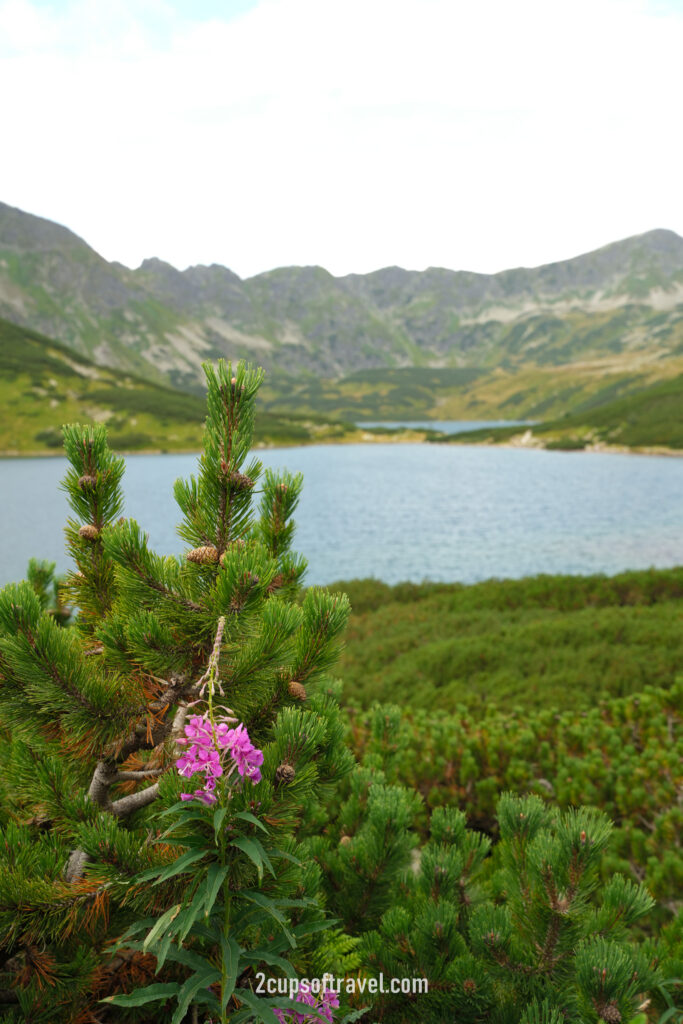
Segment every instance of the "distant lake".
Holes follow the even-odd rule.
[[[375,443],[364,445],[314,446],[263,451],[258,454],[265,466],[304,472],[305,484],[297,519],[295,548],[309,559],[308,583],[373,576],[391,583],[403,580],[475,581],[491,577],[517,577],[541,573],[614,573],[628,568],[665,567],[683,563],[683,458],[597,454],[459,445]],[[0,585],[23,577],[30,555],[57,561],[60,570],[67,568],[62,530],[67,514],[66,497],[58,488],[67,466],[62,458],[0,459]],[[129,455],[125,477],[126,515],[136,518],[150,536],[150,545],[162,553],[180,553],[184,547],[174,531],[179,514],[172,497],[172,481],[196,471],[196,455]]]
[[[418,421],[365,421],[356,423],[357,427],[384,427],[390,429],[408,428],[418,430],[432,430],[451,434],[475,431],[483,428],[517,426],[526,426],[538,421],[526,420],[451,421],[420,420]]]

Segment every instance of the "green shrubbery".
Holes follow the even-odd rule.
[[[680,628],[680,599],[683,594],[683,569],[623,573],[615,577],[542,576],[520,580],[493,580],[471,586],[452,584],[404,584],[391,588],[374,580],[335,584],[348,592],[354,612],[341,665],[347,697],[366,703],[399,700],[414,708],[436,706],[449,711],[462,704],[483,713],[490,702],[500,709],[589,708],[602,696],[625,696],[649,685],[670,686],[683,663],[683,634]]]
[[[351,745],[364,764],[381,769],[387,781],[420,792],[428,807],[451,806],[464,810],[470,823],[495,835],[495,807],[501,792],[534,793],[550,804],[563,808],[590,805],[606,813],[616,826],[605,871],[619,870],[645,882],[664,905],[672,907],[683,885],[683,859],[678,845],[683,816],[678,800],[681,783],[680,709],[683,697],[683,681],[668,690],[646,689],[635,697],[604,701],[589,711],[557,713],[553,711],[502,713],[493,707],[483,716],[468,714],[464,708],[452,715],[380,705],[368,712],[357,709],[351,713]],[[668,919],[670,911],[659,912],[656,924]],[[424,813],[416,823],[426,829]]]
[[[466,829],[465,815],[452,808],[439,808],[431,815],[429,839],[373,929],[364,933],[358,953],[374,974],[390,978],[429,978],[429,993],[381,994],[372,1007],[377,1021],[436,1024],[452,1019],[464,1023],[516,1024],[603,1021],[628,1021],[659,978],[651,948],[634,949],[624,942],[630,928],[654,903],[645,888],[615,873],[596,895],[601,865],[611,829],[605,815],[587,810],[552,812],[536,797],[521,798],[506,794],[496,805],[501,837],[491,856],[491,841],[481,833]],[[354,860],[350,861],[343,886],[335,902],[341,913],[353,911]],[[362,847],[360,832],[349,848]]]

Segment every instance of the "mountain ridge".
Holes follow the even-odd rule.
[[[683,237],[662,227],[609,244],[588,253],[534,268],[520,267],[489,274],[435,267],[420,272],[389,266],[367,274],[334,275],[320,266],[282,267],[243,279],[222,264],[196,265],[180,270],[157,257],[148,257],[135,270],[106,260],[70,229],[0,203],[0,317],[55,338],[96,363],[193,391],[201,386],[200,361],[219,357],[257,360],[275,374],[341,378],[360,369],[420,366],[484,367],[512,372],[521,365],[558,365],[636,351],[665,361],[683,352]]]

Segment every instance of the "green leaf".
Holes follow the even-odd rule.
[[[253,1020],[253,1014],[251,1009],[247,1007],[230,1016],[230,1024],[241,1024],[245,1022]]]
[[[205,989],[196,993],[193,1000],[194,1004],[208,1005],[211,1009],[219,1015],[221,1012],[221,1006],[219,1001],[210,989]]]
[[[287,860],[297,866],[301,867],[302,863],[299,859],[286,851],[278,849],[272,849],[270,852],[270,856],[274,859],[278,858]]]
[[[200,851],[189,851],[176,860],[164,870],[154,884],[156,885],[186,871],[188,867],[205,857],[209,851],[205,849]]]
[[[184,816],[173,822],[154,842],[164,843],[169,835],[170,835],[178,829],[191,827],[191,822],[196,821],[206,822],[206,816],[203,814],[193,813],[192,816]]]
[[[360,1009],[352,1011],[344,1016],[338,1024],[351,1024],[369,1012],[370,1007],[365,1007]]]
[[[213,820],[213,824],[216,840],[218,839],[218,835],[220,831],[228,809],[227,807],[219,807],[214,813]]]
[[[193,931],[196,936],[214,944],[219,945],[223,927],[222,922],[214,924],[206,925],[206,919],[195,924]]]
[[[235,994],[239,1000],[247,1005],[258,1014],[258,1019],[265,1024],[279,1024],[278,1018],[275,1015],[269,1003],[255,995],[251,990],[245,989],[237,989]]]
[[[177,801],[177,802],[160,812],[157,817],[163,817],[176,812],[182,811],[184,817],[188,820],[195,818],[200,818],[205,819],[206,815],[201,813],[196,806],[188,806],[188,801]]]
[[[285,917],[279,911],[273,901],[262,894],[253,890],[241,892],[242,898],[254,903],[261,907],[265,911],[278,923],[282,930],[289,940],[292,947],[296,947],[297,943],[295,937],[289,929]]]
[[[256,848],[263,864],[270,872],[273,877],[275,877],[275,873],[267,853],[259,839],[255,837],[248,837],[240,836],[235,839],[231,845],[238,846],[251,856],[246,848],[247,843],[252,849]]]
[[[170,998],[180,992],[180,985],[176,983],[156,983],[128,994],[123,994],[107,997],[100,1001],[119,1006],[130,1007],[138,1007],[152,1001]]]
[[[299,924],[293,929],[296,936],[302,936],[311,934],[328,929],[340,923],[340,919],[329,918],[322,920]]]
[[[133,944],[129,944],[129,940],[135,935],[153,926],[157,922],[157,917],[150,917],[139,921],[130,926],[127,930],[116,943],[112,949],[113,953],[123,948],[133,948]]]
[[[165,839],[165,845],[185,847],[192,849],[206,849],[206,837],[199,834],[193,836],[183,835],[176,837]]]
[[[158,974],[164,964],[171,947],[174,937],[173,933],[169,930],[162,940],[159,949],[155,953],[157,960],[155,974]]]
[[[200,886],[195,894],[191,904],[186,908],[178,922],[178,938],[181,943],[192,929],[197,919],[203,912],[205,897],[205,890]]]
[[[168,927],[181,911],[181,904],[177,904],[164,913],[146,937],[143,943],[143,949],[145,952],[149,951],[150,946],[160,939],[161,936]]]
[[[221,1013],[224,1014],[229,1000],[233,993],[239,972],[239,963],[242,950],[234,938],[230,935],[221,935],[221,942],[223,969],[223,974],[225,981],[223,988],[221,1002]]]
[[[240,811],[235,814],[234,817],[239,818],[257,826],[267,834],[268,834],[268,828],[254,815],[247,811]]]
[[[256,949],[243,952],[242,957],[243,960],[254,963],[264,963],[270,966],[280,967],[289,977],[297,977],[296,971],[291,963],[282,957],[278,956],[267,950]]]
[[[181,1024],[196,993],[201,989],[207,989],[209,985],[220,980],[220,972],[213,968],[192,976],[183,984],[182,988],[178,994],[178,1005],[170,1023],[172,1024]]]
[[[340,919],[331,918],[316,921],[301,923],[292,928],[293,935],[298,939],[305,936],[329,929],[341,923]],[[271,944],[271,949],[278,953],[286,949],[286,944],[284,936],[275,940]],[[252,922],[250,914],[250,923],[254,923]]]
[[[258,873],[259,881],[263,880],[263,867],[264,863],[262,854],[256,841],[245,836],[239,836],[229,844],[232,846],[238,848],[244,852],[255,865]]]
[[[141,872],[134,876],[133,883],[134,884],[152,879],[157,877],[163,869],[160,865],[159,867],[151,868]]]
[[[320,908],[318,899],[305,897],[301,899],[278,899],[277,904],[280,907],[285,907],[289,908],[294,907],[313,907]]]
[[[193,969],[195,973],[202,973],[210,969],[215,969],[214,965],[212,964],[198,953],[193,951],[178,947],[173,947],[169,952],[167,958],[170,962],[176,962]]]
[[[229,871],[229,867],[216,864],[212,864],[209,868],[207,878],[204,913],[207,917],[212,909],[225,878]]]

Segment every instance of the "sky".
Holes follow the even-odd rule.
[[[337,276],[395,265],[417,270],[435,266],[486,272],[557,261],[657,227],[683,232],[681,108],[682,0],[188,0],[0,0],[0,86],[3,144],[0,166],[0,200],[70,227],[106,258],[133,267],[153,255],[179,267],[220,262],[244,278],[280,266],[320,264]]]

